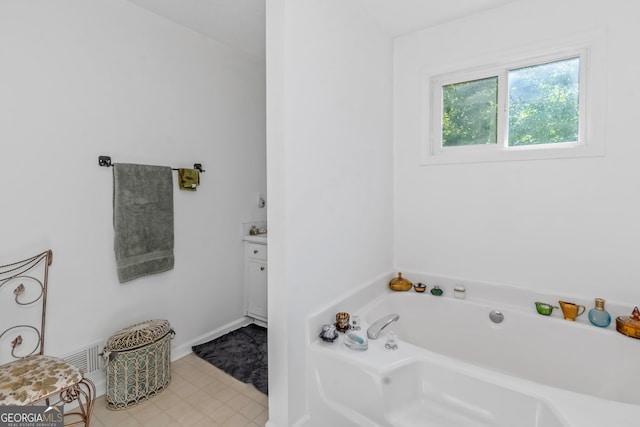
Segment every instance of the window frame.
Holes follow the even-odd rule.
[[[603,42],[601,37],[592,37],[587,39],[538,49],[524,53],[495,55],[487,60],[502,58],[491,62],[486,61],[484,66],[451,67],[452,71],[430,72],[423,69],[423,137],[421,163],[425,165],[438,164],[480,162],[514,160],[528,160],[577,157],[591,157],[604,155],[604,138],[602,127],[604,119],[601,105],[605,103],[604,80]],[[579,57],[579,118],[578,141],[514,146],[508,146],[508,71]],[[498,114],[497,143],[447,147],[442,147],[443,86],[498,76]]]

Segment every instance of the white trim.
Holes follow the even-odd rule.
[[[192,346],[208,342],[221,336],[227,333],[253,323],[253,319],[247,317],[243,317],[228,323],[196,338],[187,343],[181,345],[180,347],[172,348],[172,361],[179,359],[192,353]]]
[[[561,40],[549,41],[542,45],[525,48],[517,52],[498,52],[478,58],[465,60],[465,64],[449,64],[448,68],[428,69],[422,70],[422,108],[421,165],[521,160],[549,159],[605,156],[604,112],[606,97],[606,68],[604,31],[599,30]],[[578,142],[511,147],[506,147],[507,125],[505,114],[507,105],[506,76],[509,70],[571,58],[580,56],[580,125]],[[499,80],[498,143],[459,147],[441,147],[442,85],[497,76]],[[477,66],[478,62],[485,65]]]

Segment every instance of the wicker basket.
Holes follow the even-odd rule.
[[[171,378],[170,373],[170,341],[175,334],[167,320],[152,320],[133,325],[119,331],[110,337],[104,350],[105,357],[107,358],[106,369],[107,380],[106,391],[107,408],[114,410],[125,409],[134,406],[138,403],[156,395],[168,386]]]

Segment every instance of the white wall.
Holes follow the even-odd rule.
[[[61,355],[106,338],[122,327],[152,318],[168,318],[177,333],[173,346],[187,351],[195,339],[242,316],[243,247],[241,222],[266,219],[266,210],[256,208],[256,193],[266,194],[265,135],[265,83],[264,62],[215,42],[122,0],[57,0],[1,0],[0,5],[0,157],[1,214],[0,227],[2,262],[30,254],[31,250],[53,249],[54,260],[50,275],[47,352]],[[188,167],[199,161],[206,169],[197,192],[175,191],[175,270],[120,285],[117,280],[113,247],[112,204],[112,169],[98,167],[97,159],[100,154],[111,155],[114,161]]]
[[[395,226],[395,265],[397,269],[547,291],[563,296],[574,295],[603,298],[621,302],[638,301],[637,285],[640,273],[636,267],[640,245],[637,188],[640,177],[638,162],[640,151],[636,136],[639,59],[634,53],[640,32],[634,18],[639,8],[631,2],[620,0],[601,2],[525,0],[400,38],[395,41],[394,126],[395,150],[394,174]],[[596,117],[606,134],[606,155],[602,157],[569,159],[426,166],[419,166],[421,135],[421,69],[460,62],[470,57],[482,58],[501,50],[522,49],[539,42],[602,28],[606,31],[607,93],[602,115]]]
[[[267,129],[269,214],[270,426],[292,426],[303,421],[306,411],[305,368],[306,317],[353,289],[390,270],[392,265],[392,145],[392,49],[391,41],[351,3],[335,0],[279,0],[267,2],[267,28],[268,124]]]
[[[632,161],[640,148],[628,137],[634,134],[627,123],[633,123],[634,77],[638,75],[638,59],[629,57],[638,34],[634,28],[630,2],[619,1],[602,5],[573,1],[560,2],[524,0],[395,40],[391,73],[389,41],[352,2],[309,0],[275,0],[267,3],[268,149],[269,212],[270,426],[316,425],[316,418],[305,424],[305,337],[302,319],[372,279],[394,270],[419,271],[429,274],[621,300],[638,298],[633,286],[638,274],[632,268],[639,240],[633,186],[637,178]],[[505,49],[599,27],[608,24],[609,86],[606,109],[607,156],[598,158],[420,167],[420,69],[438,60],[453,54],[482,56],[483,49]],[[393,103],[390,99],[389,81],[393,80]],[[391,116],[394,130],[390,141]],[[393,156],[393,177],[389,168]]]

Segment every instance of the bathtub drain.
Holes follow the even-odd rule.
[[[494,310],[489,313],[489,317],[493,323],[500,323],[504,320],[504,316],[501,312],[497,310]]]

